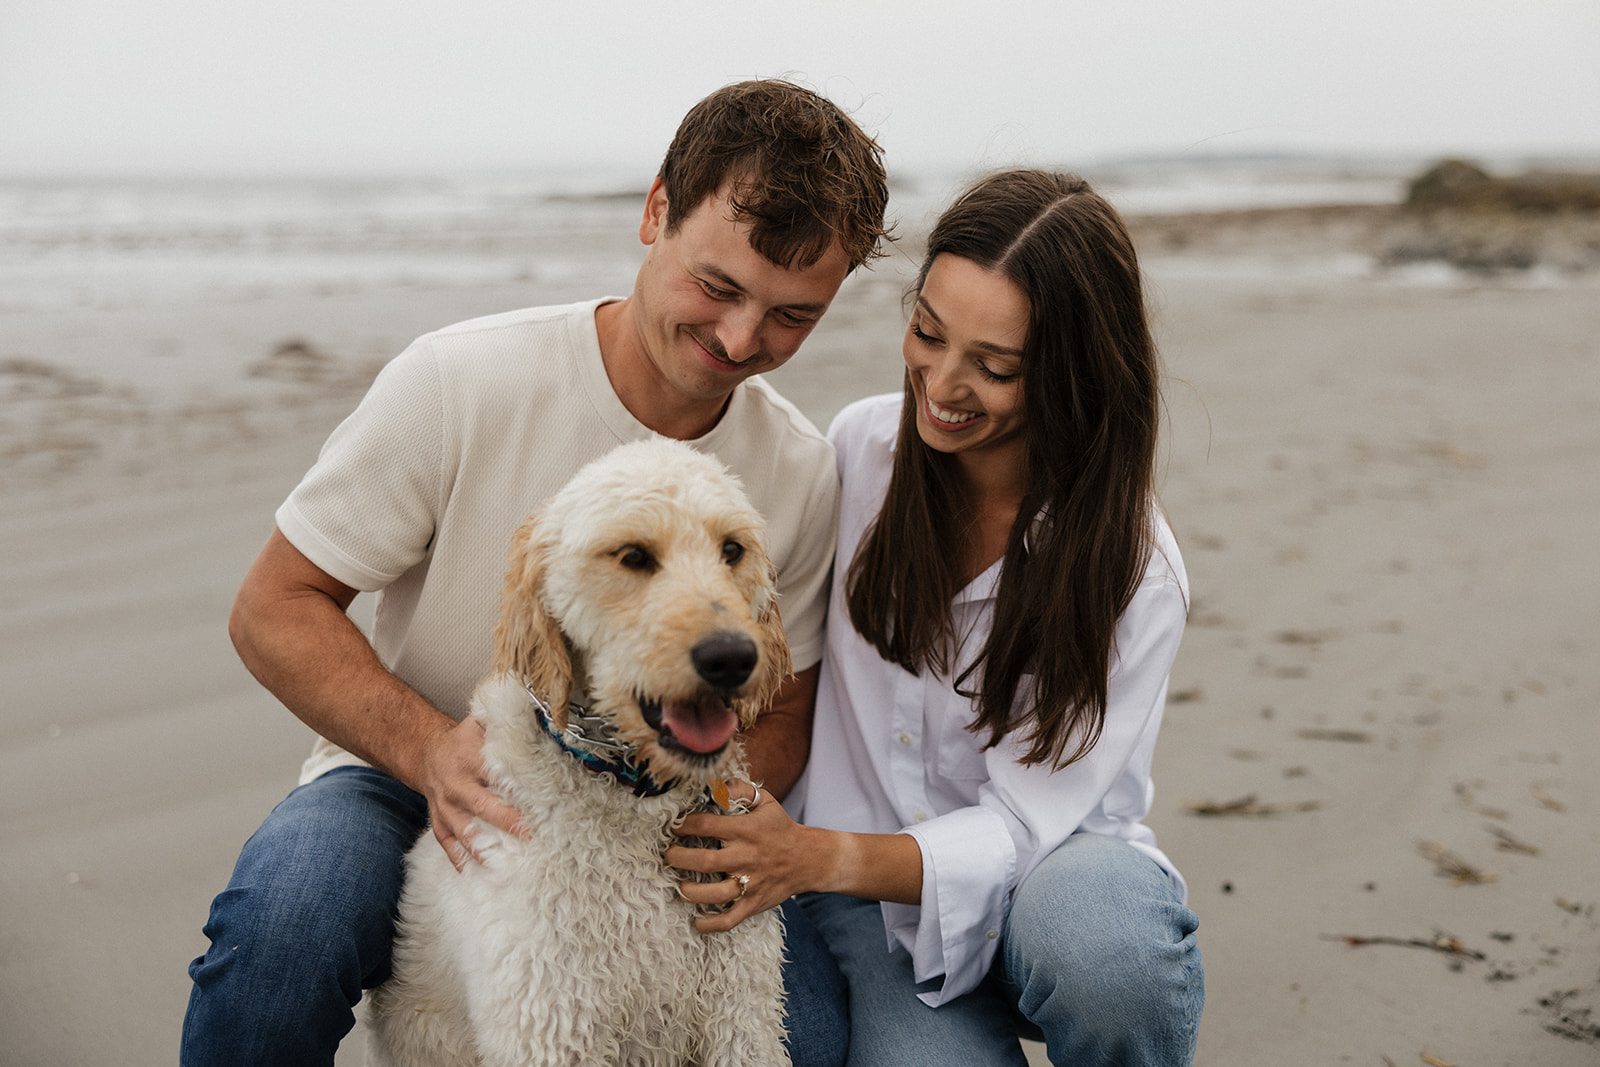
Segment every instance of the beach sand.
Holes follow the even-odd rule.
[[[1191,884],[1209,987],[1198,1062],[1213,1067],[1295,1064],[1577,1065],[1600,1062],[1600,785],[1600,658],[1593,655],[1600,573],[1593,550],[1600,513],[1600,282],[1595,276],[1449,278],[1429,270],[1372,271],[1380,211],[1145,219],[1137,226],[1168,373],[1161,495],[1184,550],[1195,598],[1157,759],[1153,827]],[[185,964],[207,946],[200,928],[242,842],[292,785],[311,736],[239,666],[224,632],[230,600],[282,501],[376,362],[425,329],[484,312],[581,295],[510,284],[274,292],[237,305],[130,307],[100,316],[34,314],[2,318],[0,606],[0,1065],[172,1064],[188,989]],[[822,426],[850,398],[897,387],[904,255],[849,283],[821,329],[776,383]],[[324,365],[281,355],[246,396],[202,396],[159,410],[73,370],[72,353],[111,343],[264,359],[294,337],[329,355]],[[360,1040],[351,1039],[339,1062],[360,1063]]]

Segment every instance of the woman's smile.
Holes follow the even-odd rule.
[[[905,336],[903,352],[914,397],[918,402],[917,430],[927,446],[948,453],[998,455],[1020,454],[1023,434],[1023,413],[1021,371],[1030,318],[1030,304],[1012,280],[962,257],[942,253],[929,267]]]
[[[952,428],[963,426],[969,423],[978,417],[978,413],[957,411],[944,408],[929,398],[927,404],[930,415],[936,420]]]

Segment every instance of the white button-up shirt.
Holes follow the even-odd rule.
[[[1163,866],[1183,893],[1185,883],[1142,822],[1154,797],[1149,771],[1166,697],[1168,678],[1187,616],[1187,579],[1174,537],[1159,517],[1149,568],[1117,628],[1103,734],[1089,755],[1060,771],[1018,762],[1025,748],[1009,739],[984,752],[985,737],[965,729],[975,716],[974,700],[957,694],[951,680],[981,651],[989,635],[1001,566],[998,562],[963,589],[951,604],[955,632],[967,636],[951,676],[910,673],[886,661],[853,629],[844,597],[844,575],[866,530],[878,513],[888,484],[902,398],[894,394],[857,402],[840,413],[829,432],[837,451],[842,486],[839,537],[809,768],[802,789],[801,817],[807,824],[847,831],[910,834],[921,847],[923,874],[921,905],[882,904],[888,936],[911,952],[917,981],[944,977],[939,991],[919,995],[933,1007],[975,988],[992,963],[1016,885],[1074,831],[1119,836]],[[1028,699],[1025,676],[1017,698]]]

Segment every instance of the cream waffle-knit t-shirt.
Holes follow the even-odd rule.
[[[359,591],[380,591],[371,640],[383,663],[436,707],[458,720],[467,714],[471,692],[491,667],[492,633],[512,535],[521,522],[586,464],[619,444],[653,436],[625,408],[611,387],[601,357],[593,312],[605,299],[571,305],[528,309],[471,320],[421,337],[384,368],[359,406],[331,435],[312,468],[275,514],[281,533],[318,568]],[[838,484],[832,447],[807,419],[758,376],[737,387],[720,422],[691,446],[715,456],[734,473],[768,522],[783,618],[797,672],[819,662],[838,501]],[[321,738],[300,774],[302,784],[334,767],[362,761]]]

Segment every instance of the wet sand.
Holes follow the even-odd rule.
[[[1600,836],[1600,661],[1593,653],[1600,574],[1592,549],[1600,516],[1600,280],[1591,275],[1443,280],[1435,271],[1370,269],[1380,219],[1366,212],[1145,220],[1138,227],[1169,376],[1161,493],[1185,552],[1195,599],[1157,760],[1154,829],[1192,884],[1210,992],[1198,1062],[1219,1067],[1308,1063],[1580,1065],[1600,1058],[1600,901],[1594,880]],[[242,842],[293,783],[310,734],[238,665],[223,630],[233,590],[271,528],[272,514],[377,362],[419,331],[478,313],[579,295],[507,284],[340,292],[278,291],[241,306],[127,308],[110,315],[0,318],[0,694],[0,1064],[59,1066],[174,1063],[190,959],[206,948],[200,925]],[[897,386],[903,256],[848,284],[823,326],[776,382],[821,425],[850,398]],[[71,354],[114,341],[266,362],[248,390],[161,407],[85,374]],[[297,337],[327,357],[315,370],[273,352]],[[356,1041],[339,1062],[360,1063]]]

